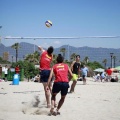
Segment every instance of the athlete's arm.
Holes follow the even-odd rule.
[[[71,71],[73,71],[73,66],[75,62],[76,61],[73,61],[70,67]]]
[[[38,46],[38,49],[43,53],[45,50],[40,46]],[[40,54],[39,61],[41,60],[41,56]]]
[[[46,51],[40,46],[38,46],[38,49],[42,52]]]
[[[71,77],[73,76],[72,73],[71,69],[68,67],[68,71]]]
[[[79,64],[78,73],[78,79],[80,76],[81,69]]]

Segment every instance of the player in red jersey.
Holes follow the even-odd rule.
[[[55,78],[52,90],[51,104],[50,115],[55,115],[60,114],[59,110],[63,104],[66,96],[67,95],[69,86],[68,74],[69,72],[71,77],[72,75],[72,73],[68,65],[64,63],[63,62],[64,59],[62,55],[60,53],[57,58],[57,64],[55,64],[51,70],[50,76],[48,80],[48,85],[46,88],[47,91],[49,88],[48,86],[49,86],[51,79],[53,75],[53,72],[55,77]],[[56,100],[56,96],[60,91],[61,93],[61,99],[59,101],[56,111],[54,111],[55,101]]]
[[[48,51],[45,50],[40,46],[37,48],[42,52],[40,58],[40,82],[43,83],[45,94],[46,99],[47,103],[47,107],[50,108],[50,90],[47,90],[46,92],[46,88],[48,80],[50,73],[51,70],[50,65],[52,61],[53,55],[52,54],[54,50],[55,49],[51,46],[46,50]]]

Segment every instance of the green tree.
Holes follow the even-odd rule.
[[[61,52],[63,53],[63,57],[65,58],[66,49],[65,48],[61,48],[60,51]]]
[[[0,57],[0,64],[9,64],[10,62],[2,59],[2,57]]]
[[[53,58],[52,67],[56,62],[57,55],[55,54],[53,54]]]
[[[93,62],[88,62],[87,65],[88,66],[93,70],[97,68],[103,68],[103,67],[99,62],[95,61]]]
[[[72,53],[70,57],[71,61],[73,61],[75,59],[76,53]]]
[[[36,51],[33,53],[34,59],[34,64],[39,64],[39,61],[40,55],[38,51]]]
[[[18,49],[21,48],[19,44],[20,43],[16,43],[14,44],[10,47],[16,50],[16,61],[17,63],[18,53]]]
[[[39,64],[39,56],[40,58],[39,52],[35,51],[33,54],[29,54],[25,56],[24,60],[26,60],[34,64]]]
[[[89,58],[90,57],[86,56],[83,61],[84,64],[87,64],[89,62]]]
[[[12,66],[11,67],[15,68],[16,65],[19,65],[20,67],[20,69],[24,69],[24,74],[25,78],[29,79],[30,78],[34,77],[35,75],[39,74],[39,68],[35,68],[35,65],[32,63],[28,61],[19,61],[16,63],[12,63]]]
[[[108,59],[105,59],[101,62],[104,63],[104,68],[106,68],[107,60]]]

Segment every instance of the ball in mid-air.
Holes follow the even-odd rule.
[[[49,29],[52,25],[52,22],[49,20],[48,19],[45,23],[45,24]]]

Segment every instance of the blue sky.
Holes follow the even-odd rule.
[[[52,1],[46,0],[0,0],[0,26],[3,26],[0,30],[0,35],[3,38],[7,36],[18,37],[69,37],[92,36],[120,36],[120,0],[50,0]],[[84,38],[80,39],[72,39],[68,40],[58,39],[51,39],[29,40],[24,39],[22,40],[8,40],[2,39],[2,43],[7,46],[9,46],[15,43],[16,42],[25,42],[32,43],[46,47],[52,45],[55,47],[59,47],[63,45],[71,45],[77,47],[87,46],[92,47],[116,48],[120,48],[120,38],[111,38],[107,39],[95,38]],[[53,24],[52,28],[47,28],[45,25],[45,20],[51,20]]]

